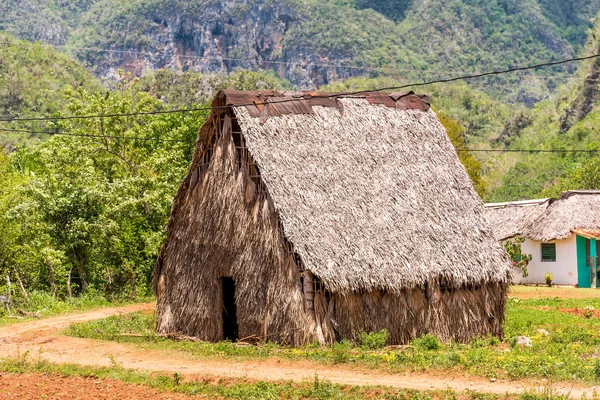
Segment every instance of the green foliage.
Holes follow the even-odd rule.
[[[527,123],[509,123],[517,131],[511,133],[512,138],[508,142],[510,149],[533,149],[556,150],[571,149],[600,150],[600,137],[597,127],[600,122],[600,112],[597,104],[600,99],[597,87],[597,77],[600,70],[600,65],[595,59],[581,64],[576,79],[556,92],[551,98],[538,104],[527,112],[518,114],[514,117]],[[562,191],[576,189],[600,189],[599,174],[600,164],[597,154],[563,152],[537,154],[507,154],[498,162],[509,167],[503,172],[502,185],[489,193],[486,197],[486,201],[505,201],[558,196]],[[600,48],[598,40],[600,36],[600,23],[597,23],[590,35],[590,39],[586,49],[589,54],[596,54]]]
[[[413,340],[411,344],[420,349],[428,351],[439,350],[442,346],[442,345],[438,338],[430,334],[426,334],[419,338]]]
[[[331,347],[332,361],[335,364],[343,363],[347,362],[350,358],[350,351],[352,348],[352,343],[344,338],[342,341],[334,343]]]
[[[3,118],[12,117],[23,117],[55,114],[64,108],[68,101],[63,98],[64,89],[81,87],[90,90],[100,89],[100,85],[90,72],[73,61],[67,56],[48,46],[16,40],[11,36],[0,32],[0,114]],[[0,132],[0,146],[10,150],[28,143],[33,139],[24,134]],[[0,128],[9,129],[45,130],[47,126],[41,123],[0,123]]]
[[[486,189],[486,185],[481,176],[481,163],[471,155],[466,144],[465,131],[464,127],[463,127],[443,113],[438,113],[439,120],[445,128],[449,138],[457,151],[458,157],[465,168],[478,194],[482,197],[485,195]]]
[[[374,332],[368,333],[364,332],[360,332],[357,337],[357,345],[361,348],[366,349],[370,349],[374,350],[383,348],[387,343],[389,336],[389,332],[385,329],[378,332]]]
[[[594,363],[594,375],[596,379],[600,381],[600,359],[596,359]]]
[[[30,290],[45,290],[61,299],[94,289],[107,296],[119,296],[126,293],[133,298],[148,293],[151,273],[159,247],[163,240],[174,194],[188,169],[198,130],[205,118],[206,112],[178,113],[97,119],[65,120],[56,124],[56,129],[74,136],[55,136],[40,144],[17,151],[11,155],[9,164],[4,157],[0,158],[0,168],[12,168],[13,173],[0,178],[11,180],[0,191],[0,206],[7,211],[0,216],[0,230],[8,231],[0,241],[0,265]],[[117,92],[91,93],[82,88],[65,91],[66,113],[71,115],[112,114],[163,110],[165,105],[146,93],[134,91],[129,84]]]
[[[548,287],[552,287],[553,281],[553,275],[549,272],[547,272],[544,277],[546,284]]]
[[[566,175],[556,180],[552,185],[545,188],[542,194],[548,197],[558,197],[563,192],[569,190],[600,189],[600,157],[595,157],[584,161],[580,164],[575,164]]]
[[[511,259],[512,267],[521,269],[522,276],[527,278],[528,274],[527,266],[532,259],[532,254],[523,254],[521,249],[521,245],[526,240],[520,236],[516,236],[515,238],[504,241],[504,247]]]

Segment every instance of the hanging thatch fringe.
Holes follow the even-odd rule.
[[[361,331],[390,330],[390,344],[404,343],[428,331],[446,340],[465,341],[477,335],[500,334],[509,273],[506,256],[483,219],[482,204],[434,112],[417,96],[389,101],[379,97],[372,99],[353,96],[310,108],[278,105],[276,117],[243,108],[215,109],[200,131],[192,166],[177,194],[165,241],[155,268],[154,284],[158,299],[158,330],[162,333],[176,332],[213,341],[223,339],[221,277],[232,277],[236,284],[236,303],[240,337],[258,336],[296,345],[316,341],[326,344],[343,337],[352,338]],[[228,105],[237,94],[218,94],[215,106]]]

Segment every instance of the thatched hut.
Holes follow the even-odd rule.
[[[428,332],[446,340],[466,341],[479,335],[501,335],[509,268],[506,255],[484,221],[482,204],[445,131],[425,97],[407,93],[336,94],[221,91],[212,103],[213,110],[199,134],[192,165],[176,196],[167,235],[155,267],[154,282],[158,303],[158,332],[179,333],[211,341],[252,337],[297,345],[317,341],[327,344],[341,338],[353,338],[361,331],[389,330],[389,344],[403,343]]]
[[[485,215],[499,241],[504,241],[518,235],[525,239],[521,246],[522,253],[531,255],[532,259],[527,268],[529,276],[524,276],[517,270],[513,271],[514,281],[518,283],[544,283],[546,273],[552,274],[555,284],[575,285],[582,287],[600,287],[600,272],[597,267],[597,246],[597,239],[600,239],[600,191],[594,190],[566,191],[558,198],[504,203],[486,204]]]
[[[499,203],[489,203],[485,204],[485,217],[492,228],[495,236],[497,240],[502,241],[521,235],[525,228],[538,217],[543,214],[548,206],[550,199],[541,199]]]

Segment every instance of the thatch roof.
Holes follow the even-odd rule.
[[[549,203],[549,199],[539,199],[537,200],[530,200],[513,202],[499,203],[489,203],[485,205],[485,217],[492,229],[497,240],[500,241],[508,239],[521,234],[526,226],[527,226],[544,212]]]
[[[504,252],[495,239],[483,216],[483,205],[434,111],[395,102],[401,95],[376,94],[340,96],[334,99],[313,98],[314,102],[300,101],[262,107],[235,107],[234,111],[250,153],[258,165],[286,235],[306,268],[320,278],[332,292],[348,292],[379,289],[395,292],[439,278],[445,285],[455,287],[484,282],[507,282],[509,268]],[[213,105],[247,104],[248,93],[225,91],[218,96]],[[293,95],[279,96],[283,99],[293,99]]]
[[[596,190],[567,191],[557,199],[530,200],[517,202],[486,204],[485,211],[486,218],[492,227],[497,240],[504,240],[519,235],[532,240],[547,241],[569,238],[573,233],[592,238],[600,238],[600,191]]]
[[[522,235],[533,240],[546,241],[569,238],[575,230],[579,230],[583,233],[593,236],[600,228],[600,191],[596,190],[588,190],[586,191],[570,191],[563,193],[559,199],[552,200],[546,210],[537,218],[526,226],[523,230]]]

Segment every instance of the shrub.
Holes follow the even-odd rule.
[[[498,337],[494,336],[490,336],[488,339],[488,342],[490,346],[495,346],[499,344],[500,344],[500,339]]]
[[[594,375],[597,380],[600,380],[600,359],[596,359],[594,365]]]
[[[438,338],[429,334],[423,336],[412,341],[413,345],[421,349],[430,351],[433,350],[439,350],[442,346],[442,345]]]
[[[545,275],[545,280],[546,284],[548,287],[552,287],[553,277],[553,275],[549,272],[548,271]]]
[[[348,362],[350,358],[350,351],[352,347],[352,343],[346,339],[344,339],[340,342],[337,342],[333,344],[331,348],[333,360],[335,364]]]
[[[372,333],[360,332],[358,335],[357,342],[358,346],[364,349],[380,349],[384,347],[387,343],[389,336],[389,332],[385,329],[378,332],[370,332]]]
[[[595,307],[591,306],[586,306],[582,309],[584,310],[583,315],[586,319],[589,319],[593,317],[595,309]]]

